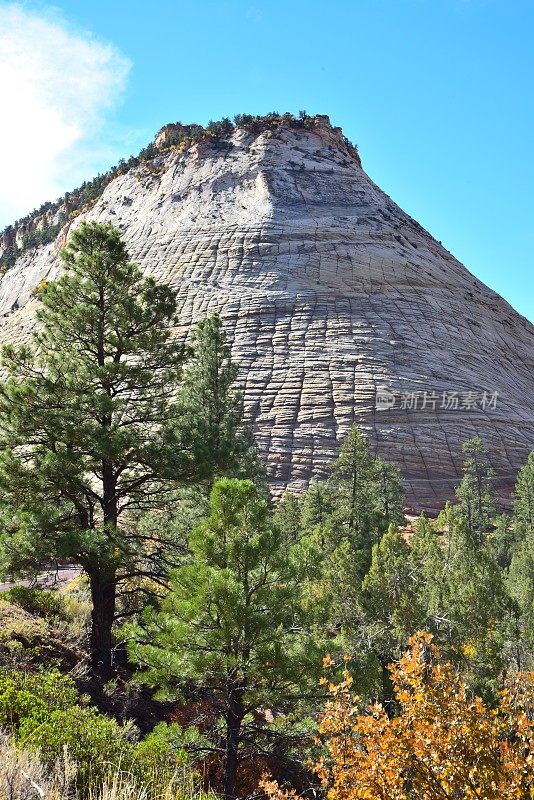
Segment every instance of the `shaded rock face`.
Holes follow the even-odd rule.
[[[218,310],[232,339],[247,409],[275,491],[303,490],[313,478],[324,477],[339,443],[353,422],[361,424],[371,438],[373,451],[398,464],[405,475],[410,506],[434,510],[452,495],[462,466],[461,443],[478,434],[490,451],[499,493],[509,493],[517,471],[534,445],[534,327],[479,281],[373,183],[361,167],[358,157],[326,118],[318,118],[310,131],[286,127],[253,135],[237,128],[229,142],[203,142],[182,153],[174,149],[114,180],[91,210],[78,218],[110,221],[124,233],[132,258],[149,274],[172,285],[178,292],[181,326],[175,334],[184,335],[192,322]],[[24,340],[31,331],[36,300],[30,294],[41,279],[55,278],[58,270],[57,253],[69,232],[68,226],[55,243],[22,255],[0,281],[0,340]]]

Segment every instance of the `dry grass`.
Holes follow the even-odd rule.
[[[69,758],[67,750],[53,769],[48,769],[43,766],[38,755],[16,748],[6,735],[0,734],[0,800],[83,800],[74,791],[77,767]],[[91,786],[88,795],[84,800],[216,800],[215,795],[203,792],[199,789],[197,781],[191,771],[185,770],[159,783],[156,775],[150,783],[140,784],[127,772],[115,770],[106,781]]]
[[[36,754],[17,749],[12,744],[7,736],[3,735],[0,741],[0,800],[58,800],[72,796],[71,788],[76,774],[76,768],[70,764],[66,755],[53,771],[46,769]]]
[[[85,661],[86,655],[86,644],[90,613],[90,603],[86,596],[85,587],[81,579],[77,579],[56,594],[62,605],[62,616],[37,614],[33,609],[26,609],[12,599],[7,591],[0,593],[0,664],[16,669],[28,669],[37,664],[47,664],[53,661],[64,664],[66,670],[71,670],[76,663]]]

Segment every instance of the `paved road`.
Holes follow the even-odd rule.
[[[82,568],[75,565],[62,565],[58,567],[54,565],[40,573],[36,577],[32,579],[8,581],[0,584],[0,591],[5,591],[14,586],[38,587],[50,589],[53,588],[60,588],[81,574]]]

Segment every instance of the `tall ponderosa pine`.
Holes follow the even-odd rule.
[[[274,514],[274,523],[279,526],[284,536],[291,542],[297,542],[302,536],[303,531],[302,522],[302,511],[300,498],[296,495],[290,492],[286,492],[280,501],[275,505]]]
[[[376,458],[375,463],[375,478],[376,506],[377,510],[384,520],[383,524],[384,528],[391,523],[403,526],[406,522],[404,511],[405,503],[405,494],[402,475],[399,468],[381,458]]]
[[[513,651],[518,669],[532,669],[534,658],[534,539],[527,537],[520,544],[512,557],[506,580],[509,593],[516,605],[517,629],[513,644]]]
[[[529,455],[526,465],[521,468],[518,475],[514,493],[515,498],[513,519],[515,528],[520,536],[534,536],[534,450]]]
[[[344,552],[342,559],[349,558],[352,564],[347,571],[350,581],[357,580],[353,588],[356,592],[370,566],[372,547],[387,530],[390,523],[398,524],[404,522],[404,493],[399,470],[384,460],[371,457],[368,440],[358,426],[354,424],[343,442],[327,483],[328,492],[333,509],[330,519],[323,527],[326,531],[325,542],[327,549],[333,552],[341,547]]]
[[[463,668],[471,683],[480,694],[494,696],[498,686],[498,680],[505,660],[504,647],[512,620],[513,604],[507,591],[503,576],[490,545],[485,539],[481,544],[469,529],[466,520],[461,517],[455,519],[452,513],[442,583],[441,618],[436,627],[436,637],[452,660]]]
[[[173,574],[170,591],[157,611],[147,610],[142,628],[132,631],[132,638],[138,641],[131,646],[131,655],[144,669],[142,680],[158,688],[165,697],[179,694],[181,688],[195,686],[198,691],[209,691],[222,710],[226,735],[224,792],[227,798],[234,798],[241,745],[244,736],[253,741],[266,724],[260,709],[270,709],[276,713],[290,710],[307,694],[315,694],[324,652],[314,635],[314,620],[318,605],[308,600],[309,586],[318,573],[318,554],[304,542],[295,543],[270,521],[266,496],[251,481],[225,478],[217,482],[212,490],[210,516],[190,534],[190,561]]]
[[[382,664],[387,665],[394,655],[399,655],[409,635],[420,629],[424,620],[424,613],[418,602],[417,591],[410,563],[410,547],[392,523],[389,529],[373,548],[371,565],[362,585],[362,601],[365,624],[369,631],[369,638],[380,652]]]
[[[339,455],[333,465],[329,484],[335,490],[337,497],[336,509],[343,527],[351,539],[363,542],[367,537],[372,524],[372,516],[375,503],[375,464],[370,454],[368,440],[355,424],[350,430],[341,447]]]
[[[181,487],[168,495],[162,503],[142,517],[139,524],[144,536],[152,540],[162,540],[161,530],[166,532],[163,540],[165,547],[159,558],[161,566],[158,576],[164,584],[170,570],[180,565],[186,552],[189,533],[206,515],[209,502],[209,494],[215,478],[224,476],[252,478],[261,487],[265,482],[265,469],[257,454],[250,431],[243,419],[243,405],[241,393],[233,387],[239,368],[231,359],[231,352],[219,315],[215,314],[197,323],[192,332],[178,398],[178,416],[174,432],[183,450],[191,453],[195,465],[196,479],[194,486]]]
[[[466,457],[464,462],[463,477],[460,485],[456,491],[460,512],[471,535],[481,540],[490,527],[496,512],[496,508],[491,486],[491,480],[494,474],[490,466],[486,449],[481,439],[477,437],[467,441],[462,445],[462,450]]]
[[[336,506],[335,495],[334,490],[325,483],[317,482],[312,482],[304,495],[301,502],[302,512],[302,523],[306,531],[310,532],[319,527],[327,526],[330,522]]]
[[[335,496],[335,515],[345,532],[353,542],[368,546],[369,552],[372,545],[388,528],[390,523],[401,524],[405,523],[404,512],[404,492],[401,471],[392,464],[380,458],[373,458],[370,452],[368,439],[357,425],[353,425],[341,446],[339,454],[332,467],[328,485]]]
[[[443,601],[443,585],[445,573],[445,558],[441,541],[426,517],[423,513],[417,520],[414,532],[409,541],[410,548],[409,557],[410,571],[416,594],[418,607],[424,610],[424,619],[418,624],[418,629],[423,629],[435,633],[442,623]]]
[[[178,448],[172,432],[176,414],[176,398],[183,358],[183,348],[169,337],[175,314],[175,294],[170,288],[143,277],[136,265],[129,262],[127,251],[118,231],[108,224],[88,223],[79,226],[62,252],[65,274],[44,288],[37,316],[40,324],[32,346],[3,348],[3,364],[10,377],[0,389],[0,495],[3,529],[0,539],[2,569],[9,574],[21,574],[49,560],[69,559],[81,564],[89,577],[92,601],[91,651],[94,667],[107,676],[111,666],[111,634],[118,582],[136,572],[138,559],[144,548],[133,527],[129,512],[150,506],[162,490],[162,483],[192,474],[193,462]]]
[[[243,406],[241,394],[233,388],[239,369],[231,359],[231,351],[219,316],[215,314],[196,325],[191,338],[192,355],[184,370],[180,398],[179,435],[185,447],[193,453],[201,477],[210,484],[218,477],[247,471],[248,462],[251,458],[252,438],[243,423]]]

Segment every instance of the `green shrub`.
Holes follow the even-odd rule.
[[[142,740],[136,744],[133,756],[133,771],[136,777],[146,777],[157,774],[163,781],[190,764],[190,759],[185,747],[193,743],[200,744],[202,739],[196,728],[183,729],[179,724],[161,722]]]
[[[79,702],[80,698],[75,685],[71,678],[61,674],[57,671],[52,671],[34,674],[17,671],[0,670],[0,729],[4,729],[17,736],[22,722],[30,718],[35,726],[45,721],[53,710],[65,710]]]
[[[48,714],[45,720],[38,721],[32,716],[23,719],[19,727],[17,739],[20,744],[27,749],[38,750],[43,763],[51,766],[60,759],[66,747],[70,758],[79,765],[77,776],[77,785],[80,790],[88,789],[91,782],[106,779],[110,772],[118,767],[129,771],[135,763],[133,758],[135,747],[128,739],[129,728],[120,726],[116,721],[100,713],[96,709],[74,705],[66,709],[57,709]]]
[[[95,781],[106,781],[112,773],[119,769],[141,783],[162,783],[183,772],[190,762],[183,746],[199,738],[195,728],[185,731],[178,725],[161,723],[143,740],[135,743],[132,725],[122,725],[91,707],[85,706],[71,677],[60,674],[57,670],[33,674],[15,670],[0,669],[0,729],[9,734],[17,745],[28,751],[38,752],[42,763],[50,768],[61,759],[66,751],[70,760],[78,765],[76,781],[77,789],[84,795]]]
[[[31,614],[47,617],[58,617],[65,620],[68,616],[62,597],[56,592],[40,589],[31,588],[23,586],[15,586],[10,588],[6,594],[9,600]]]

